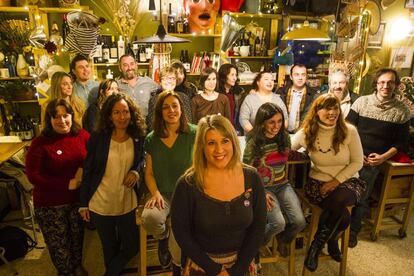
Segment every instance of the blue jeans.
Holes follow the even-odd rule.
[[[280,240],[285,243],[290,243],[295,238],[296,234],[305,228],[306,224],[300,202],[294,190],[289,183],[281,184],[268,187],[265,187],[265,191],[274,199],[275,206],[272,210],[267,212],[267,222],[265,230],[264,240],[266,245],[270,241],[273,235],[280,233]]]
[[[359,172],[359,178],[365,181],[367,185],[365,191],[361,197],[360,202],[354,207],[352,212],[350,230],[356,233],[359,233],[362,227],[362,220],[369,210],[368,200],[371,195],[375,182],[380,171],[376,165],[375,167],[369,166],[364,166]]]

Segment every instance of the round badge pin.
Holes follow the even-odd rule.
[[[245,207],[249,207],[250,205],[250,201],[248,200],[244,200],[244,205]]]
[[[59,155],[61,155],[63,152],[61,150],[57,150],[56,154],[57,153]]]

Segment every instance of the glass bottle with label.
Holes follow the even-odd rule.
[[[112,63],[116,63],[118,60],[118,48],[115,42],[115,36],[112,36],[112,42],[110,48],[110,62]]]

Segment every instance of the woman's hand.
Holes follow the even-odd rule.
[[[78,178],[74,178],[70,180],[68,187],[69,190],[75,190],[79,188],[81,184],[81,182]]]
[[[89,222],[90,220],[90,214],[89,209],[80,209],[79,212],[83,220]]]
[[[151,198],[146,202],[145,207],[146,208],[152,209],[152,208],[156,207],[159,209],[164,209],[165,207],[165,202],[162,196],[158,190],[157,190]]]
[[[266,203],[266,208],[269,213],[275,206],[275,202],[274,199],[269,193],[265,193]]]
[[[381,164],[385,161],[385,159],[382,155],[375,153],[370,153],[368,157],[368,161],[371,166],[377,166]]]
[[[139,176],[138,172],[134,171],[129,171],[125,177],[124,182],[123,180],[123,185],[127,186],[128,188],[132,188],[138,181],[139,180]]]
[[[338,180],[334,179],[334,180],[327,182],[326,182],[321,186],[320,191],[322,195],[326,195],[328,193],[332,191],[340,184]]]

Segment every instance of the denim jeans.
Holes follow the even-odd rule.
[[[266,245],[271,239],[273,235],[280,233],[280,240],[285,243],[290,243],[295,238],[296,234],[305,228],[306,223],[299,200],[294,190],[289,183],[265,187],[265,191],[274,199],[275,206],[272,210],[267,212],[267,223],[265,229],[264,241]]]
[[[362,227],[362,220],[369,210],[368,200],[371,195],[375,182],[379,173],[379,169],[376,165],[375,167],[369,166],[364,166],[359,172],[359,178],[365,181],[367,185],[365,191],[361,197],[360,202],[354,207],[352,212],[350,230],[356,233],[359,233]]]

